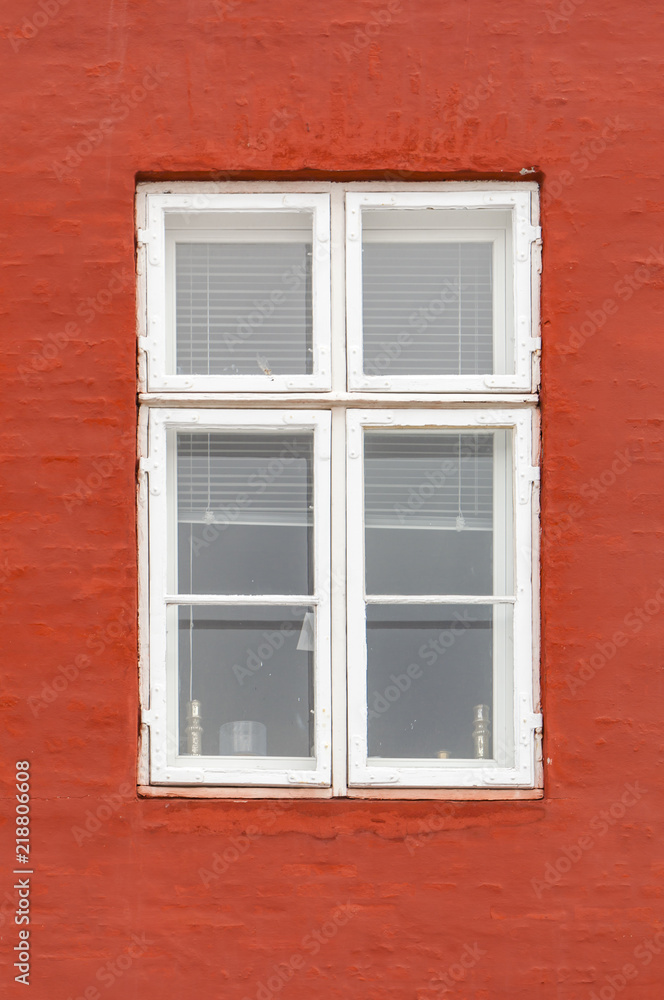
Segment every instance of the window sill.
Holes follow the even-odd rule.
[[[330,788],[321,789],[269,788],[247,788],[211,786],[207,787],[148,785],[139,785],[137,789],[139,797],[152,798],[230,799],[238,801],[280,799],[319,799],[343,801],[372,799],[379,800],[447,800],[455,801],[538,800],[544,797],[544,788],[431,789],[359,788],[347,789],[343,795],[335,795]]]

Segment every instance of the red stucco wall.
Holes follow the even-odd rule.
[[[4,819],[0,918],[8,995],[24,991],[10,967],[15,953],[14,761],[30,760],[32,778],[31,997],[220,998],[471,998],[475,1000],[660,998],[664,972],[662,818],[664,571],[662,340],[664,257],[661,108],[664,97],[662,7],[651,0],[480,0],[307,3],[296,0],[94,0],[4,0],[0,43],[9,78],[0,97],[4,112],[1,449],[4,484],[0,578],[7,683],[2,694]],[[273,806],[243,802],[139,800],[135,793],[137,704],[134,470],[135,384],[134,190],[137,178],[205,178],[217,171],[260,177],[422,177],[535,178],[544,183],[543,368],[544,467],[543,658],[546,787],[543,801],[470,803],[303,801]],[[279,981],[273,967],[297,957]]]

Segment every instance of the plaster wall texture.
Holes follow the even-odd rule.
[[[4,0],[0,42],[9,79],[0,96],[4,121],[2,293],[3,342],[0,447],[4,483],[0,577],[6,681],[0,706],[5,733],[2,920],[6,955],[16,942],[13,844],[14,760],[32,761],[32,997],[269,998],[273,996],[422,1000],[443,995],[480,1000],[658,999],[664,974],[662,818],[664,575],[662,340],[664,265],[663,9],[653,2],[480,0],[305,3],[298,0],[144,1]],[[135,790],[138,714],[134,482],[136,402],[134,196],[137,179],[204,179],[221,174],[248,179],[535,179],[542,183],[543,482],[542,633],[545,795],[541,801],[464,803],[327,801],[265,802],[138,799]],[[24,988],[5,970],[11,996]]]

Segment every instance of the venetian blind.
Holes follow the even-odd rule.
[[[312,248],[310,242],[214,242],[175,242],[176,289],[176,349],[178,374],[309,374],[313,368],[312,331]]]
[[[303,434],[283,435],[228,433],[179,433],[177,440],[177,489],[179,522],[210,523],[308,525],[312,523],[312,436]]]
[[[493,299],[492,244],[488,242],[372,242],[364,242],[362,263],[363,293],[364,371],[367,375],[487,374],[493,372]]]
[[[420,432],[373,432],[365,434],[365,507],[366,525],[370,528],[391,527],[472,530],[491,530],[493,523],[493,436],[489,434]]]

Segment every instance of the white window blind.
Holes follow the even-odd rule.
[[[180,523],[228,523],[230,516],[234,524],[293,525],[307,525],[312,523],[311,437],[300,435],[222,434],[218,433],[196,434],[179,433],[177,443],[177,477],[178,519]]]
[[[365,438],[365,507],[367,527],[400,527],[463,530],[491,530],[493,521],[493,436],[489,434],[452,434],[430,432],[426,435],[401,432],[375,432]]]
[[[312,325],[312,243],[206,243],[176,242],[176,341],[178,374],[230,375],[255,374],[310,374],[313,369]]]
[[[477,374],[493,371],[493,243],[425,242],[364,242],[363,249],[364,372],[370,375],[379,374],[388,367],[382,359],[386,355],[389,360],[389,370],[398,375]]]

